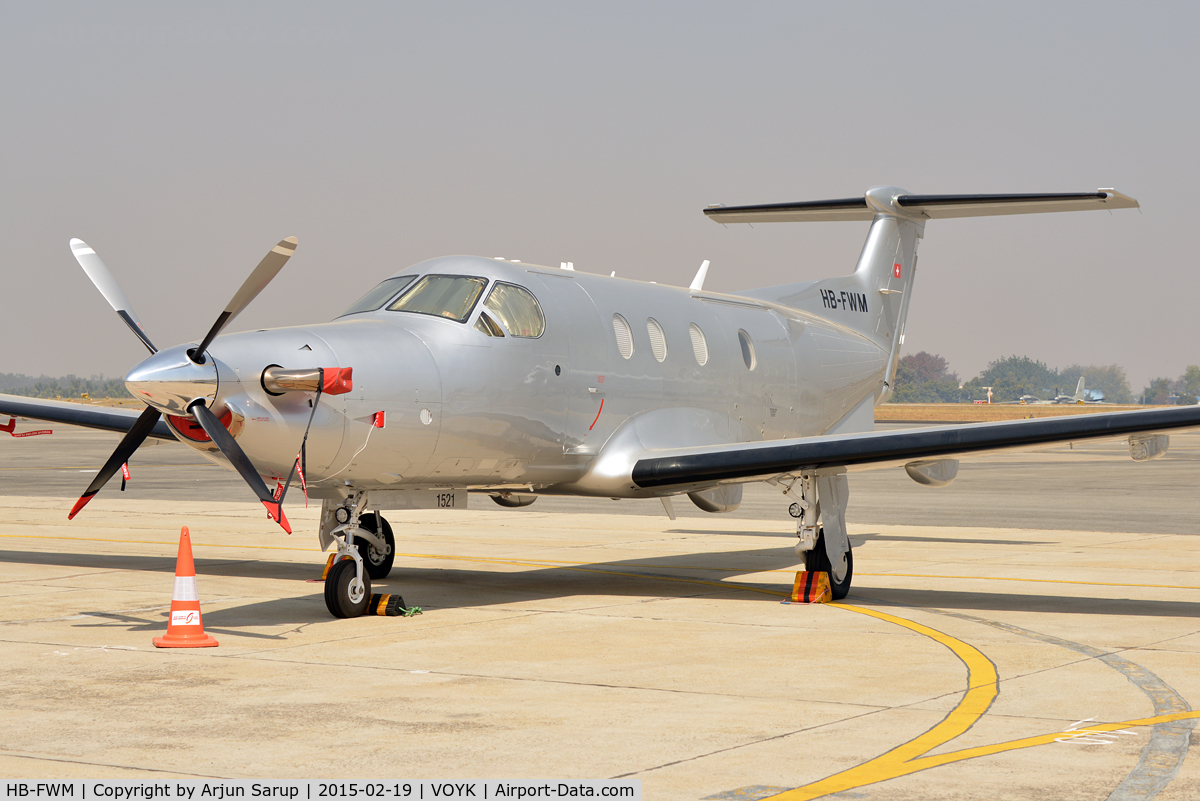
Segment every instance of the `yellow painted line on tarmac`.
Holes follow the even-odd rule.
[[[896,573],[856,573],[860,576],[887,577],[891,576],[925,578],[1022,582],[1121,587],[1186,589],[1193,590],[1200,590],[1200,586],[1141,583],[1129,583],[1086,581],[1059,579],[1048,579],[1009,577],[918,574]]]
[[[0,538],[21,538],[39,540],[51,540],[116,543],[123,544],[149,544],[173,547],[178,547],[178,539],[170,541],[87,537],[57,536],[51,537],[27,535],[0,534]],[[287,546],[276,546],[241,544],[231,545],[208,543],[192,541],[193,547],[238,548],[269,550],[281,550],[315,552],[321,552],[316,548],[310,548]]]
[[[934,640],[954,653],[967,668],[967,690],[958,704],[935,726],[913,739],[871,760],[816,782],[770,797],[787,801],[802,801],[891,779],[923,768],[915,767],[928,752],[960,736],[971,728],[987,711],[998,694],[998,675],[994,664],[981,651],[967,643],[935,629],[888,613],[833,601],[829,606],[873,617],[905,628]]]
[[[890,752],[872,761],[819,781],[769,797],[763,801],[804,801],[832,793],[880,782],[939,766],[974,758],[1051,743],[1066,738],[1080,736],[1082,731],[1059,731],[986,746],[973,747],[949,753],[878,764],[896,752]],[[1189,711],[1121,722],[1088,725],[1086,732],[1109,732],[1130,728],[1147,726],[1187,719],[1200,718],[1200,711]],[[874,766],[871,770],[861,771],[869,766]]]
[[[1063,584],[1116,587],[1200,590],[1200,586],[1146,583],[1106,582],[1009,577],[895,573],[879,573],[857,572],[857,576],[888,577],[900,577]],[[535,566],[578,565],[578,560],[531,559],[514,562],[477,557],[466,558],[452,555],[397,553],[397,556],[413,558],[459,560]],[[41,540],[83,541],[176,546],[178,541],[162,541],[109,538],[59,536],[54,537],[14,534],[0,534],[0,538],[23,538]],[[749,574],[754,573],[766,573],[793,574],[797,569],[765,569],[679,565],[669,564],[646,564],[641,566],[650,569],[698,570]],[[234,548],[312,552],[323,552],[316,547],[258,545],[241,543],[235,544],[206,543],[193,541],[193,547]],[[621,564],[613,562],[593,562],[598,565]]]
[[[43,471],[62,470],[99,470],[103,465],[96,465],[86,466],[20,466],[0,467],[0,471],[28,471],[39,470]],[[159,467],[215,467],[219,466],[209,462],[181,464],[167,463],[139,463],[138,468]]]

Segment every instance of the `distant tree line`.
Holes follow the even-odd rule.
[[[1200,365],[1189,365],[1181,376],[1173,380],[1165,377],[1152,379],[1143,392],[1144,404],[1163,404],[1196,405],[1200,396]]]
[[[131,397],[125,386],[123,378],[110,378],[99,376],[84,378],[72,375],[56,378],[43,375],[38,377],[22,374],[0,373],[0,393],[39,398],[77,398],[86,393],[92,398],[120,398]]]
[[[892,402],[905,403],[970,402],[987,399],[987,387],[991,387],[994,402],[1016,401],[1026,395],[1049,401],[1060,394],[1073,395],[1080,377],[1084,377],[1086,390],[1102,392],[1104,401],[1123,404],[1136,403],[1123,367],[1116,365],[1072,365],[1059,370],[1026,356],[1012,356],[995,360],[977,377],[962,383],[943,357],[923,351],[900,359]],[[1189,399],[1177,402],[1195,403],[1200,390],[1200,367],[1191,366],[1177,382],[1158,378],[1142,393],[1146,403],[1173,403],[1167,397],[1180,388]],[[1192,383],[1186,383],[1190,375]]]

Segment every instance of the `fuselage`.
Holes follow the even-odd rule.
[[[175,416],[170,421],[178,438],[220,464],[225,459],[186,419],[187,396],[204,397],[216,414],[228,410],[227,425],[260,473],[269,478],[287,477],[307,430],[307,483],[314,494],[355,489],[484,488],[629,497],[646,495],[620,476],[624,460],[648,449],[774,440],[823,434],[861,403],[879,395],[890,353],[866,336],[813,313],[755,299],[476,257],[443,257],[397,272],[393,278],[416,277],[391,297],[384,286],[380,308],[348,314],[323,324],[221,335],[209,346],[207,372],[183,366],[191,380],[173,383],[168,394],[157,391],[170,383],[156,365],[180,360],[188,345],[160,352],[126,378],[135,395]],[[480,288],[463,320],[458,312],[389,310],[427,276],[468,277]],[[269,368],[353,368],[353,390],[344,395],[323,395],[313,412],[313,392],[269,393],[262,382],[263,370]],[[488,306],[498,285],[527,290],[544,320],[544,329],[509,330]]]

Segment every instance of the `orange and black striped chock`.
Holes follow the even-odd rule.
[[[336,553],[331,553],[328,558],[326,563],[320,580],[323,581],[327,579],[329,573],[337,559]],[[347,555],[342,557],[342,560],[348,560],[353,558]]]
[[[405,616],[406,608],[402,596],[398,594],[381,594],[377,593],[372,595],[366,614],[382,616]]]
[[[804,604],[825,603],[832,600],[828,573],[824,571],[797,571],[793,589],[789,598],[782,603],[799,603]]]

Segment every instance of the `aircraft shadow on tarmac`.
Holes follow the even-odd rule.
[[[726,589],[711,584],[736,575],[796,568],[796,557],[790,547],[690,554],[512,570],[467,569],[441,566],[433,562],[396,566],[389,578],[374,582],[374,592],[400,592],[408,603],[430,610],[527,603],[578,596],[690,598],[702,595],[736,593],[743,599],[777,604],[776,596],[743,591],[740,584],[728,583]],[[852,591],[848,602],[950,610],[1047,612],[1059,614],[1200,618],[1200,602],[1124,598],[1100,593],[1128,592],[1126,588],[1098,586],[1094,597],[1053,595],[1042,592],[1007,592],[873,587]],[[303,596],[237,604],[235,599],[205,611],[206,624],[243,636],[242,627],[308,624],[327,620],[323,599],[323,584],[311,583],[311,592]],[[175,565],[174,557],[53,553],[0,550],[0,562],[92,569],[150,571],[164,574],[164,607]],[[318,577],[323,565],[261,560],[211,560],[199,558],[196,562],[203,597],[205,576],[260,578],[266,580],[308,581]],[[162,628],[161,614],[132,615],[120,612],[80,611],[95,622],[78,625],[128,626],[134,630]],[[782,591],[790,581],[782,578],[769,588]],[[872,575],[872,584],[887,583],[885,575]],[[249,635],[275,639],[275,635]]]
[[[850,535],[851,544],[856,547],[867,541],[919,542],[936,543],[1025,546],[1032,545],[1055,545],[1058,541],[1009,540],[990,538],[966,538],[889,535],[873,533]],[[791,532],[775,533],[756,531],[718,531],[708,530],[670,529],[665,533],[676,534],[765,537],[783,537],[794,543],[795,534]]]

